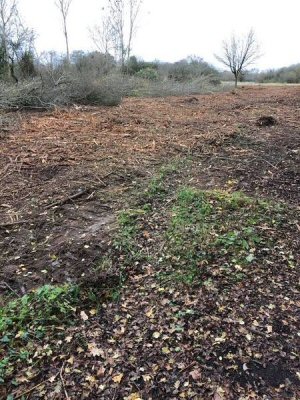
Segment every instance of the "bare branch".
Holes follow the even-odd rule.
[[[107,6],[106,15],[103,16],[101,24],[91,29],[91,36],[94,43],[98,50],[106,53],[113,49],[115,53],[115,56],[120,62],[123,68],[126,60],[128,60],[131,54],[132,46],[132,42],[137,29],[137,20],[140,10],[142,4],[142,0],[107,0]]]
[[[102,21],[102,26],[96,25],[92,28],[89,29],[90,35],[93,42],[95,46],[100,52],[105,54],[109,54],[110,52],[114,47],[114,39],[113,32],[110,19],[108,16],[105,16]]]

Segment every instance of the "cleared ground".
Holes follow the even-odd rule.
[[[129,99],[117,108],[94,108],[48,113],[21,113],[16,120],[18,127],[10,127],[1,133],[0,164],[0,264],[1,289],[4,297],[21,295],[44,284],[76,284],[95,289],[99,298],[96,306],[84,302],[74,307],[72,318],[81,326],[59,326],[58,330],[32,343],[36,356],[32,355],[23,342],[21,350],[31,354],[23,359],[16,355],[14,368],[6,373],[3,395],[28,393],[32,398],[162,399],[193,398],[206,399],[299,398],[299,356],[297,346],[297,308],[299,304],[299,233],[300,89],[296,87],[247,87],[236,92],[189,97],[160,99]],[[3,356],[11,352],[12,342],[5,345]],[[248,196],[235,195],[239,190]],[[33,321],[29,330],[35,330]]]

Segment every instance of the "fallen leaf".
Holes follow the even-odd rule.
[[[153,318],[154,314],[153,313],[153,308],[152,308],[146,312],[146,316],[149,318]]]
[[[21,377],[17,377],[16,382],[17,380],[18,384],[30,382],[29,381],[25,376],[19,376]]]
[[[104,356],[104,353],[102,349],[97,347],[98,346],[94,343],[90,343],[89,345],[88,343],[88,348],[90,353],[94,356]]]
[[[218,387],[214,395],[214,396],[213,400],[223,400],[225,399],[223,395],[224,393],[225,395],[225,393],[222,387]]]
[[[180,383],[181,383],[178,379],[175,383],[174,387],[176,388],[174,389],[178,389],[180,387]]]
[[[216,337],[214,341],[216,342],[214,343],[221,343],[226,341],[226,336],[227,336],[226,332],[223,332],[221,336],[220,337]]]
[[[102,366],[98,369],[97,374],[98,377],[103,377],[105,375],[105,371],[106,369]]]
[[[123,377],[123,373],[120,374],[116,375],[111,379],[116,383],[120,383]]]
[[[150,235],[148,231],[144,231],[143,234],[143,236],[147,239],[151,238],[150,237]]]
[[[219,395],[221,394],[215,393],[214,396],[213,400],[224,400],[223,396]]]
[[[201,379],[201,373],[199,369],[194,369],[196,370],[191,371],[189,375],[196,381]]]
[[[162,349],[162,353],[165,354],[169,354],[170,352],[169,348],[167,347],[163,347]]]
[[[67,361],[67,363],[71,364],[72,366],[74,362],[74,356],[71,356]]]
[[[91,383],[96,383],[97,381],[97,380],[94,376],[90,375],[89,375],[84,379],[87,381]]]
[[[142,400],[142,399],[139,394],[140,393],[134,393],[129,396],[124,399],[128,400]]]
[[[87,314],[83,311],[81,311],[80,314],[81,319],[84,321],[88,320],[88,318]]]

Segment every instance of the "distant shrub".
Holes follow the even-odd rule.
[[[264,71],[259,74],[258,73],[257,81],[261,83],[286,83],[295,84],[300,83],[300,64],[295,64],[297,65],[292,65],[288,67],[281,68],[276,70],[275,69]]]
[[[193,94],[201,94],[223,89],[223,86],[218,85],[218,87],[210,82],[209,77],[201,77],[197,79],[192,80],[188,82],[178,82],[174,80],[166,79],[168,80],[157,80],[153,81],[134,77],[131,81],[131,86],[127,92],[127,96],[146,97],[155,97],[178,96]]]
[[[218,71],[212,66],[200,58],[194,57],[190,57],[187,59],[182,60],[170,65],[168,69],[168,78],[180,82],[185,82],[189,81],[205,76],[213,76],[218,77]]]
[[[103,54],[97,51],[86,53],[82,51],[74,51],[71,55],[71,67],[77,72],[83,74],[88,74],[89,76],[93,75],[95,77],[100,77],[108,74],[112,72],[116,67],[116,63],[113,57],[109,54]]]
[[[146,68],[141,70],[137,72],[135,76],[140,77],[138,78],[146,79],[151,81],[155,81],[159,79],[159,75],[157,70],[150,67],[148,67]]]
[[[136,56],[131,56],[125,65],[124,68],[123,72],[126,74],[131,75],[135,75],[139,73],[141,71],[147,69],[157,70],[159,68],[158,67],[157,63],[153,62],[147,62],[142,60],[138,60]]]

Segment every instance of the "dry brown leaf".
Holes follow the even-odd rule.
[[[67,364],[68,363],[72,365],[74,364],[74,356],[72,356],[67,360]]]
[[[91,355],[94,356],[104,356],[104,353],[102,349],[97,347],[97,345],[93,342],[94,343],[89,343],[88,345],[88,349]]]
[[[124,399],[128,400],[142,400],[142,399],[139,394],[140,393],[134,393],[129,396]]]
[[[123,377],[123,373],[120,374],[116,375],[111,379],[116,383],[120,383]]]
[[[193,369],[195,370],[191,371],[189,375],[196,381],[201,379],[201,371],[198,369]]]
[[[153,308],[152,308],[146,312],[146,316],[149,318],[153,318],[154,314],[153,312]]]
[[[102,366],[98,369],[97,374],[98,377],[103,377],[105,374],[106,369]]]

